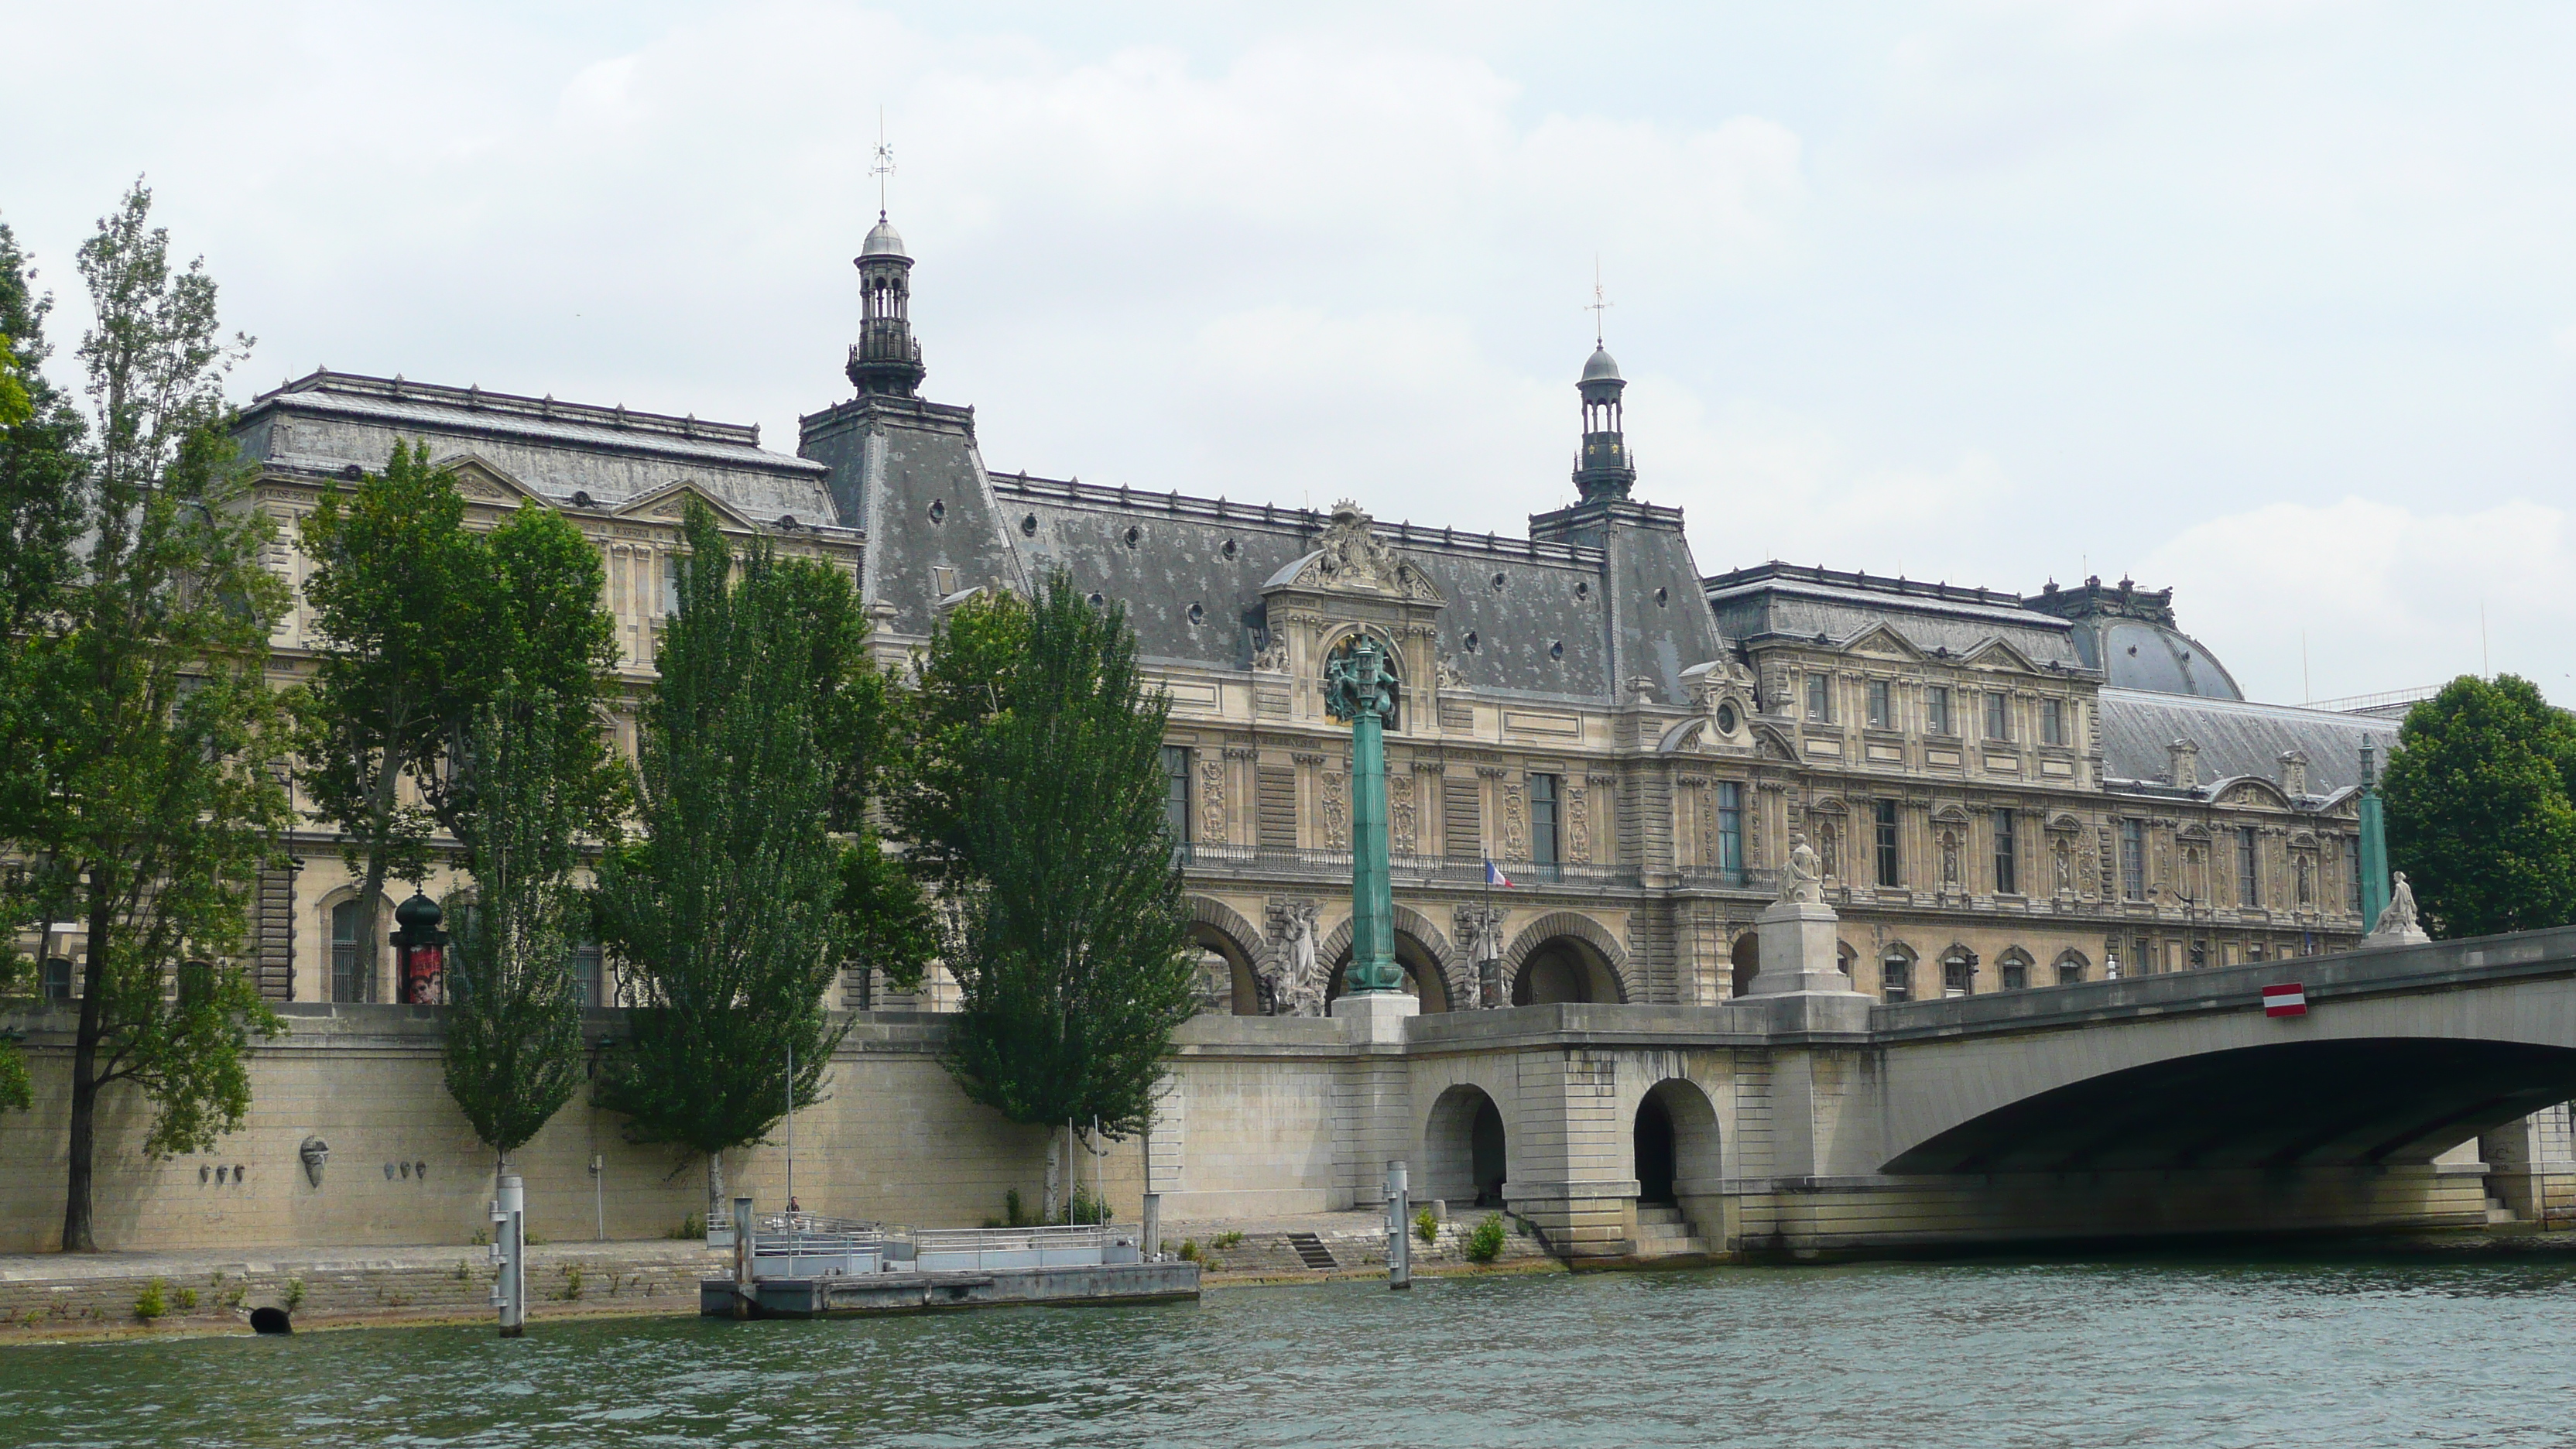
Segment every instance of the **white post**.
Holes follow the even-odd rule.
[[[732,1200],[734,1275],[736,1291],[734,1306],[736,1318],[752,1317],[757,1291],[755,1279],[755,1225],[753,1219],[753,1198],[742,1196]]]
[[[595,1209],[597,1225],[597,1237],[599,1241],[606,1241],[604,1210],[604,1156],[594,1152],[590,1162],[590,1173],[594,1177],[595,1193]]]
[[[1387,1163],[1386,1180],[1389,1244],[1387,1258],[1390,1290],[1410,1289],[1408,1200],[1409,1192],[1407,1164],[1400,1159]]]
[[[505,1338],[523,1336],[526,1302],[524,1181],[514,1173],[499,1177],[492,1213],[494,1248],[500,1271],[493,1290],[493,1301],[499,1312],[499,1335]]]

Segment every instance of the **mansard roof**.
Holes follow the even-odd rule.
[[[1250,666],[1253,630],[1265,624],[1265,590],[1289,582],[1318,549],[1333,519],[1322,511],[995,473],[992,480],[1005,531],[1035,577],[1049,565],[1063,565],[1082,586],[1125,603],[1145,654],[1160,661],[1230,669]],[[1609,555],[1600,547],[1379,521],[1373,531],[1436,595],[1438,643],[1470,689],[1607,704],[1614,702]],[[1681,699],[1680,670],[1703,660],[1680,657],[1693,649],[1714,653],[1714,634],[1702,627],[1707,642],[1672,646],[1631,662],[1621,671],[1654,677],[1668,702]],[[1666,615],[1675,627],[1691,622],[1686,598]],[[902,548],[901,540],[880,529],[877,548]],[[1641,598],[1622,605],[1654,614],[1656,605]]]
[[[2023,607],[2017,594],[1772,562],[1703,579],[1703,590],[1723,634],[1747,645],[1771,641],[1857,638],[1876,625],[1884,625],[1921,652],[1968,656],[2000,642],[2034,669],[2089,669],[2071,638],[2070,623]]]
[[[256,397],[235,425],[245,455],[279,470],[337,477],[353,464],[373,472],[384,467],[396,440],[428,439],[434,457],[468,454],[535,495],[559,504],[614,510],[684,482],[751,519],[768,522],[791,514],[801,525],[835,527],[839,521],[827,488],[830,470],[821,464],[762,449],[757,427],[645,412],[355,374],[319,371]]]
[[[2327,799],[2359,784],[2359,750],[2364,739],[2373,740],[2384,765],[2397,739],[2398,721],[2334,712],[2105,686],[2098,694],[2105,777],[2112,782],[2166,783],[2170,780],[2172,742],[2186,738],[2198,748],[2199,776],[2206,782],[2250,776],[2278,782],[2282,772],[2280,756],[2293,750],[2307,757],[2308,800]]]

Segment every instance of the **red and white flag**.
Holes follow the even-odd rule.
[[[2291,982],[2262,986],[2261,991],[2265,1012],[2268,1017],[2284,1017],[2303,1016],[2308,1012],[2302,983]]]

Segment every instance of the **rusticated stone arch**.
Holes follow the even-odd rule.
[[[1215,898],[1194,894],[1185,897],[1194,940],[1226,957],[1233,971],[1231,1010],[1237,1015],[1260,1014],[1263,1008],[1259,973],[1268,946],[1263,933],[1239,913]]]
[[[1541,947],[1557,939],[1572,938],[1591,948],[1611,974],[1623,1003],[1639,1000],[1639,986],[1628,951],[1604,925],[1586,915],[1568,910],[1546,914],[1524,928],[1505,951],[1500,964],[1502,980],[1515,982],[1528,958]]]
[[[1395,933],[1412,939],[1429,957],[1439,976],[1438,984],[1443,996],[1443,1009],[1456,1009],[1477,999],[1474,969],[1462,960],[1455,946],[1430,918],[1399,902],[1393,905],[1391,923]],[[1317,959],[1331,966],[1333,975],[1327,990],[1328,996],[1340,993],[1342,970],[1346,965],[1354,933],[1354,920],[1347,917],[1321,944]]]

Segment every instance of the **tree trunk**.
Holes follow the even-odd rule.
[[[396,978],[391,996],[383,995],[379,945],[386,931],[379,913],[386,867],[383,839],[396,804],[402,760],[399,752],[388,747],[381,762],[375,794],[373,828],[374,840],[367,852],[367,863],[360,894],[356,944],[357,968],[365,974],[360,1000],[401,1000],[402,982]]]
[[[712,1222],[719,1213],[729,1211],[729,1205],[724,1201],[725,1187],[723,1168],[723,1154],[720,1149],[707,1154],[707,1221]],[[736,1232],[742,1231],[742,1225],[736,1224]]]
[[[83,989],[74,1054],[68,1146],[67,1196],[61,1243],[64,1252],[96,1252],[92,1208],[95,1148],[95,1119],[99,1085],[96,1063],[105,1031],[105,964],[114,883],[95,871],[90,873]]]
[[[1047,1160],[1043,1201],[1041,1205],[1040,1219],[1042,1224],[1050,1224],[1056,1221],[1063,1162],[1062,1151],[1063,1144],[1051,1127],[1047,1135]]]

